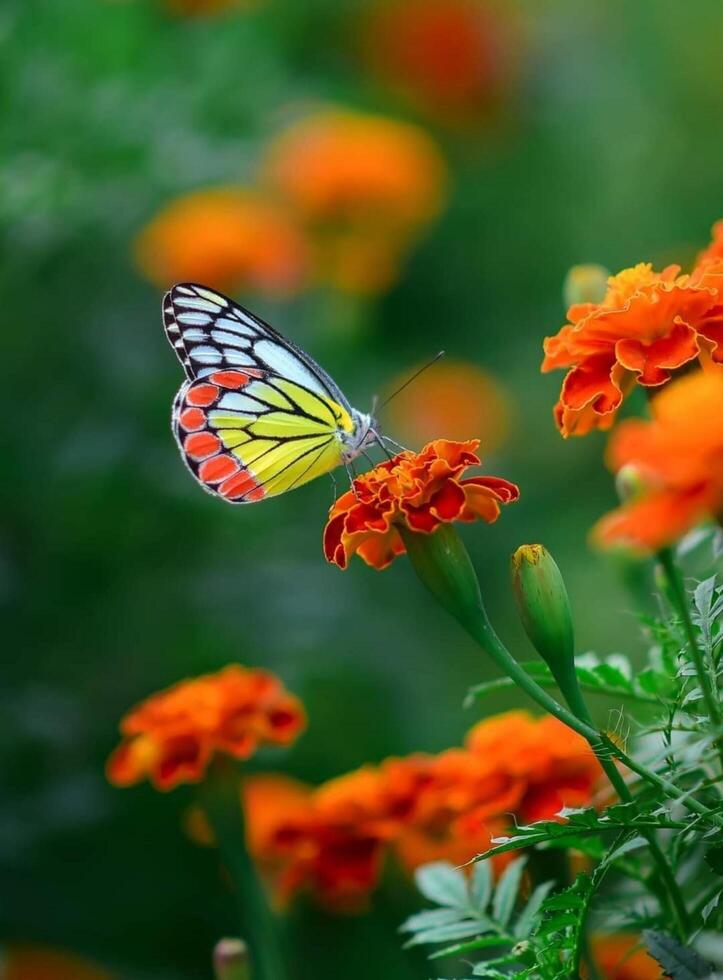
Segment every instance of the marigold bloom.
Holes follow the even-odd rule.
[[[196,782],[202,779],[207,766],[216,753],[227,754],[238,759],[247,759],[263,744],[290,744],[304,727],[305,719],[301,703],[285,690],[278,678],[268,672],[230,665],[220,672],[181,682],[151,697],[127,714],[120,725],[124,739],[109,759],[107,773],[109,780],[119,786],[128,786],[148,777],[157,789],[168,790],[183,782]]]
[[[480,518],[490,524],[499,516],[501,505],[517,500],[520,492],[515,485],[501,478],[485,476],[462,478],[464,470],[481,462],[475,453],[480,441],[457,442],[441,439],[429,443],[418,453],[404,451],[354,480],[353,489],[341,496],[332,506],[324,534],[324,552],[328,561],[344,569],[355,552],[368,564],[378,569],[386,568],[395,557],[406,552],[399,530],[399,524],[414,532],[431,533],[441,524],[456,521],[471,522]]]
[[[22,944],[12,944],[4,948],[0,973],[2,980],[111,980],[111,974],[76,954],[47,947]]]
[[[469,120],[486,114],[497,104],[508,89],[513,77],[517,59],[514,54],[517,39],[508,11],[491,2],[481,3],[477,0],[394,0],[378,4],[373,12],[366,32],[365,55],[373,71],[385,83],[419,107],[443,118],[444,122]]]
[[[594,429],[607,429],[612,425],[625,396],[636,383],[649,388],[657,387],[670,380],[672,373],[701,356],[719,358],[721,350],[711,353],[723,337],[720,330],[723,290],[723,276],[712,266],[701,267],[690,276],[680,274],[680,267],[672,265],[658,273],[648,264],[642,263],[609,278],[607,294],[601,303],[580,303],[568,309],[568,322],[556,335],[545,340],[542,371],[569,368],[554,412],[557,424],[563,436],[582,435]]]
[[[590,936],[590,947],[599,972],[607,980],[662,980],[664,975],[662,969],[652,956],[641,946],[639,937],[632,934],[598,934]]]
[[[294,207],[311,236],[316,248],[315,264],[318,277],[348,292],[373,293],[386,288],[394,279],[402,257],[412,239],[439,213],[442,203],[447,170],[431,137],[414,125],[339,109],[316,112],[282,133],[272,145],[264,166],[264,180]]]
[[[700,372],[677,381],[655,398],[652,404],[653,421],[629,420],[622,424],[612,438],[608,451],[608,463],[615,472],[628,464],[635,465],[645,488],[631,500],[603,518],[594,529],[593,536],[602,545],[623,545],[644,550],[655,550],[676,540],[697,524],[708,518],[720,518],[723,511],[723,373],[715,368],[712,372]]]
[[[222,187],[206,189],[180,197],[161,210],[141,232],[134,245],[135,259],[142,273],[154,283],[164,288],[176,281],[195,280],[228,292],[248,289],[275,296],[292,294],[301,287],[306,267],[306,246],[302,235],[287,211],[258,194],[240,187]]]
[[[509,430],[512,408],[507,392],[496,378],[472,364],[445,358],[394,397],[389,406],[390,431],[394,431],[403,442],[423,444],[434,439],[437,433],[444,432],[453,440],[465,440],[478,437],[488,453],[493,452],[505,441]],[[423,364],[406,370],[387,385],[389,392],[395,391]]]
[[[482,721],[469,731],[465,744],[471,753],[493,762],[498,772],[504,773],[517,785],[518,799],[510,809],[524,822],[553,818],[563,806],[580,806],[589,804],[601,772],[598,762],[586,741],[552,716],[536,719],[524,711],[512,711]]]
[[[281,776],[254,777],[246,782],[244,792],[249,850],[271,881],[277,901],[283,904],[300,891],[309,891],[322,904],[336,910],[352,911],[360,908],[378,881],[384,855],[383,839],[373,826],[379,810],[373,802],[378,776],[371,766],[324,784],[315,790]]]

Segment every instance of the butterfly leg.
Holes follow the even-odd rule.
[[[330,472],[329,475],[331,480],[332,486],[332,503],[335,504],[338,498],[338,487],[336,479],[333,472]]]
[[[392,439],[392,438],[384,435],[380,437],[383,441],[389,443],[400,451],[406,452],[410,451],[406,447]]]
[[[345,461],[345,466],[349,480],[350,480],[350,486],[357,500],[359,499],[358,492],[355,485],[356,473],[352,461]]]

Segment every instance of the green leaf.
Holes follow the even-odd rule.
[[[649,952],[660,965],[667,976],[674,980],[703,980],[715,973],[715,968],[691,948],[683,946],[674,938],[662,932],[644,929],[643,935]]]
[[[487,862],[477,862],[474,867],[471,876],[469,884],[469,889],[471,902],[474,909],[484,912],[488,905],[491,897],[493,885],[491,865]]]
[[[533,891],[531,896],[516,922],[514,930],[515,937],[519,939],[523,939],[528,937],[540,912],[541,906],[554,886],[554,881],[547,881],[537,886]]]
[[[437,904],[463,910],[468,910],[468,897],[466,879],[463,873],[447,862],[440,861],[424,865],[415,871],[415,881],[421,893],[427,898]]]
[[[480,949],[509,944],[509,938],[498,935],[490,935],[486,936],[481,936],[465,943],[460,943],[435,951],[429,955],[429,959],[436,959],[448,956],[455,956],[464,955],[475,950]]]
[[[474,921],[469,919],[415,933],[405,944],[404,949],[418,945],[451,941],[481,935],[489,929],[483,922],[476,920]]]
[[[466,914],[459,909],[445,908],[438,908],[436,909],[428,909],[410,916],[398,929],[403,932],[414,932],[422,930],[426,930],[458,921]]]
[[[522,857],[512,862],[504,871],[495,890],[492,907],[494,920],[502,926],[508,926],[514,907],[519,889],[524,868],[526,864],[526,858]]]

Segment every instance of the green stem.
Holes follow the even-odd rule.
[[[572,713],[550,696],[519,666],[497,635],[488,619],[484,608],[480,606],[479,613],[474,622],[462,623],[506,673],[512,677],[540,705],[587,740],[605,773],[620,799],[627,803],[634,803],[634,799],[623,777],[609,756],[608,745],[618,749],[610,741],[607,745],[595,728],[587,706],[578,690],[577,696],[570,692]],[[641,834],[645,837],[661,878],[668,893],[678,929],[682,939],[689,933],[689,921],[684,901],[672,870],[652,830],[641,828]],[[674,786],[676,798],[679,791]]]
[[[709,717],[714,727],[719,728],[721,721],[720,706],[701,652],[692,620],[687,596],[683,580],[671,549],[663,548],[657,556],[667,580],[669,589],[681,618],[690,653]],[[718,736],[716,744],[723,767],[723,742]]]
[[[262,887],[246,846],[244,816],[240,798],[239,781],[232,766],[221,760],[216,760],[211,766],[199,792],[201,803],[213,830],[223,861],[229,872],[234,886],[241,935],[245,936],[249,944],[254,980],[284,980],[286,973],[279,945],[277,930]]]

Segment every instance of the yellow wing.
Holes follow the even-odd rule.
[[[190,379],[182,386],[174,401],[172,425],[183,459],[199,483],[210,492],[232,503],[251,502],[288,491],[336,468],[343,462],[341,436],[354,430],[350,407],[334,383],[311,359],[262,322],[217,293],[191,284],[175,287],[164,300],[164,320],[168,336]]]

